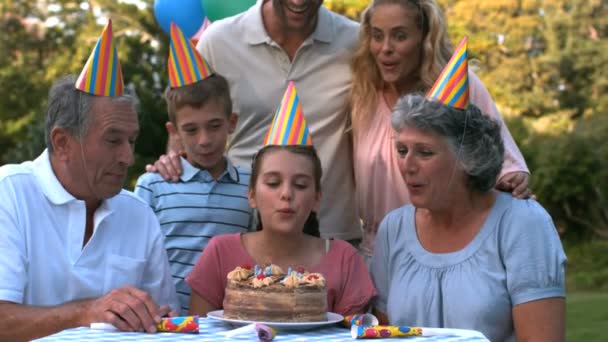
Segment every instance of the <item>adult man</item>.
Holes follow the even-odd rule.
[[[217,72],[225,76],[229,81],[235,110],[239,115],[238,125],[229,143],[228,151],[230,158],[239,164],[250,164],[253,156],[262,145],[264,137],[289,81],[296,84],[307,122],[310,128],[313,142],[317,149],[324,168],[322,184],[323,196],[319,218],[322,236],[351,240],[361,238],[361,233],[356,212],[352,166],[352,151],[351,138],[347,131],[348,113],[345,109],[350,82],[349,62],[356,46],[358,24],[332,12],[321,6],[323,0],[261,0],[247,11],[234,17],[215,22],[206,30],[199,41],[197,48]],[[161,172],[179,170],[178,158],[161,157],[161,163],[155,163]]]
[[[36,160],[16,165],[6,165],[0,168],[0,318],[0,340],[27,340],[78,326],[87,326],[94,322],[106,322],[126,331],[156,331],[154,324],[178,305],[158,222],[150,208],[133,194],[121,189],[129,167],[133,162],[133,144],[139,129],[136,110],[137,98],[122,94],[122,78],[115,50],[103,68],[97,67],[99,52],[96,48],[78,80],[73,76],[60,79],[49,92],[45,137],[47,148]],[[110,23],[96,46],[113,46]]]

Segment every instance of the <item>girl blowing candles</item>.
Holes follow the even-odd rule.
[[[290,267],[301,266],[308,271],[323,274],[327,282],[327,298],[328,310],[344,315],[362,312],[376,292],[363,260],[355,249],[347,242],[336,240],[326,240],[319,237],[319,228],[315,212],[319,207],[321,196],[320,188],[322,172],[321,163],[314,148],[306,126],[294,85],[290,83],[269,132],[264,146],[254,158],[248,196],[251,206],[259,211],[259,222],[258,231],[249,233],[218,236],[213,238],[202,254],[192,272],[185,280],[193,288],[189,313],[203,315],[211,311],[222,308],[228,273],[238,266],[244,264],[254,265],[275,264],[286,270]],[[281,123],[293,123],[289,128]]]

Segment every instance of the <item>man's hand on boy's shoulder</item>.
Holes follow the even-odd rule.
[[[183,171],[181,165],[180,154],[173,151],[169,151],[168,153],[160,156],[158,160],[153,163],[155,164],[147,164],[145,167],[146,172],[158,173],[166,180],[175,182],[179,181],[181,175]]]

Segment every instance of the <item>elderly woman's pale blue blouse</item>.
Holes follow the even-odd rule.
[[[515,341],[515,335],[511,310],[516,305],[545,298],[565,297],[564,272],[566,257],[552,220],[546,211],[535,200],[521,200],[501,192],[480,231],[466,247],[456,252],[439,254],[426,251],[418,240],[415,224],[415,208],[409,205],[396,209],[387,215],[380,226],[376,240],[376,248],[371,264],[371,274],[379,294],[375,301],[376,308],[387,314],[391,325],[402,325],[470,329],[481,332],[492,341]]]

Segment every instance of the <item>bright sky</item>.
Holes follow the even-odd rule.
[[[136,5],[139,9],[143,9],[147,7],[147,4],[144,2],[140,0],[119,0],[119,2],[123,2],[125,3],[132,4]]]

